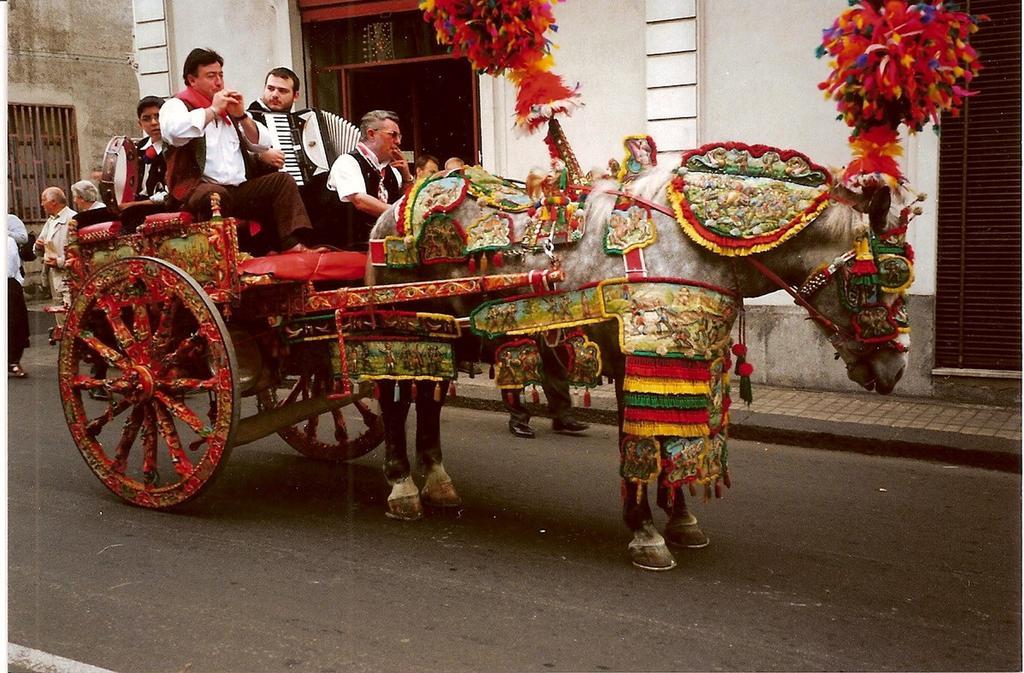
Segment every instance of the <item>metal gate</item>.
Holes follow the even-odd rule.
[[[40,206],[40,194],[45,187],[56,186],[68,192],[78,173],[79,156],[74,107],[32,105],[12,103],[8,105],[8,209],[27,223],[40,222],[47,219]]]

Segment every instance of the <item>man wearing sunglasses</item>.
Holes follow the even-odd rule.
[[[375,110],[365,114],[360,121],[360,141],[355,150],[339,157],[332,166],[327,184],[328,188],[336,192],[341,202],[350,204],[351,220],[346,247],[365,247],[370,229],[381,214],[401,197],[405,189],[414,179],[407,162],[400,150],[401,138],[398,116],[393,111]]]

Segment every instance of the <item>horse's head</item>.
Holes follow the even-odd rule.
[[[846,234],[832,237],[833,252],[838,254],[833,261],[816,269],[796,291],[813,308],[812,315],[824,328],[840,359],[846,364],[849,378],[866,389],[890,394],[906,369],[910,342],[905,293],[913,280],[912,266],[913,254],[905,239],[909,221],[922,210],[913,203],[924,198],[906,187],[890,188],[883,186],[861,194],[839,187],[833,190],[832,224],[846,222]],[[844,249],[852,243],[852,249]]]

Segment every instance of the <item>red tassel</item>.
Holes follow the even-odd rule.
[[[381,398],[381,387],[379,383],[374,384],[373,398],[379,401]]]
[[[584,407],[589,408],[591,405],[591,396],[590,389],[588,388],[584,390],[583,401]]]
[[[731,488],[731,479],[730,474],[728,470],[725,470],[722,475],[722,480],[727,488]]]
[[[872,259],[862,260],[856,260],[851,268],[851,273],[854,275],[872,275],[878,272],[876,264]]]
[[[413,381],[410,388],[412,401],[417,400],[418,395],[417,382]]]
[[[474,256],[470,256],[468,262],[468,269],[470,274],[473,275],[476,273],[476,261]]]
[[[714,485],[714,495],[716,499],[720,499],[722,496],[722,492],[721,485],[717,480]]]
[[[501,250],[495,252],[492,259],[494,266],[499,268],[503,266],[503,254]]]
[[[457,395],[456,384],[454,380],[449,383],[449,391],[448,395],[452,398],[455,398]]]
[[[539,393],[536,386],[533,386],[531,392],[531,399],[534,404],[539,404]]]

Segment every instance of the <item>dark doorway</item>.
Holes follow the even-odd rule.
[[[457,156],[471,164],[479,162],[476,102],[477,98],[476,79],[468,62],[462,59],[443,58],[418,61],[344,67],[342,71],[345,116],[356,123],[365,112],[374,109],[390,109],[400,116],[403,135],[402,148],[417,155],[424,153],[434,154],[442,164],[448,157]]]

